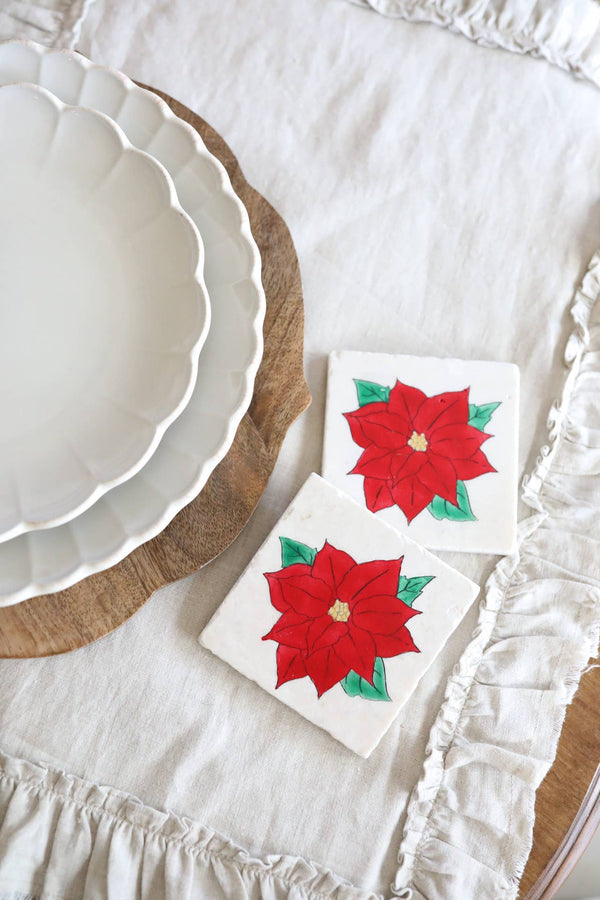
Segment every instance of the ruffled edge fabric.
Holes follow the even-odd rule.
[[[549,437],[529,478],[524,479],[523,500],[535,511],[520,524],[517,553],[501,560],[486,585],[477,626],[468,645],[447,684],[444,701],[430,734],[422,775],[410,797],[392,893],[401,898],[476,896],[513,900],[532,846],[536,791],[554,759],[567,708],[576,692],[584,666],[598,651],[600,635],[600,563],[600,530],[594,526],[600,513],[600,490],[591,484],[600,470],[600,401],[600,355],[600,252],[592,258],[570,311],[576,327],[566,343],[565,360],[568,370],[560,403],[552,406],[548,420]],[[483,819],[459,822],[461,805],[468,803],[468,766],[473,766],[472,788],[477,792],[477,776],[484,764],[492,769],[496,785],[517,785],[518,804],[511,812],[511,835],[498,832],[499,854],[495,872],[476,858],[477,830],[488,825]],[[529,624],[524,638],[519,630],[531,607],[526,604],[528,596],[540,618],[539,633],[555,650],[552,674],[533,693],[524,669],[511,685],[510,670],[494,685],[495,655],[506,640],[530,640],[537,636]],[[475,742],[471,740],[473,710],[485,707],[485,691],[512,689],[514,701],[531,714],[532,739],[527,754],[520,758],[513,742],[492,715],[483,723],[478,713]],[[448,872],[466,853],[474,868],[482,866],[480,883],[476,871],[468,888],[479,882],[481,893],[438,893],[439,879],[448,880]],[[453,782],[452,768],[462,767],[459,789]],[[565,620],[551,612],[558,597]],[[532,656],[531,684],[538,667]],[[538,728],[539,710],[543,707],[544,724]],[[486,841],[486,857],[494,857]],[[552,594],[546,609],[543,597]],[[586,571],[581,571],[581,560],[586,559]],[[452,809],[447,802],[454,790]]]
[[[50,47],[72,49],[78,42],[83,22],[94,0],[47,0],[47,2],[29,2],[29,0],[8,0],[0,10],[0,40],[16,38],[36,40]]]
[[[6,845],[15,839],[15,833],[26,832],[27,815],[38,817],[33,832],[42,847],[45,859],[52,859],[52,845],[72,848],[74,870],[101,854],[117,858],[120,849],[113,842],[128,848],[134,843],[123,838],[124,830],[140,831],[143,848],[139,857],[130,861],[142,871],[150,866],[143,853],[162,858],[167,847],[193,861],[198,878],[202,880],[202,870],[209,870],[206,885],[231,883],[231,897],[290,897],[317,900],[381,900],[377,895],[353,886],[325,868],[297,857],[272,855],[260,860],[220,834],[189,819],[146,806],[135,797],[109,787],[96,785],[60,771],[0,753],[0,800],[4,814],[0,819],[0,843],[4,828],[7,829]],[[3,891],[31,891],[44,897],[56,894],[45,881],[52,876],[38,868],[34,858],[36,848],[31,846],[31,872],[19,872],[19,884],[4,881],[4,871],[0,863],[0,897],[4,897]],[[85,828],[86,833],[96,835],[90,839],[90,848],[77,857],[80,842],[70,828],[81,829],[83,817],[95,825]],[[44,831],[39,819],[42,800],[53,807],[47,811],[48,822],[54,830]],[[61,889],[57,896],[63,896],[64,855],[62,851],[57,854],[59,858]],[[11,820],[20,823],[17,831],[11,826]],[[72,896],[68,885],[64,890],[64,896]],[[226,887],[218,896],[229,897]],[[273,881],[280,883],[278,889],[273,888]],[[110,845],[99,848],[98,843]],[[16,807],[11,815],[11,804]]]
[[[419,23],[432,23],[464,36],[483,46],[500,48],[545,59],[560,68],[600,86],[600,5],[594,0],[539,0],[489,0],[485,2],[478,0],[350,0],[353,4],[372,9],[384,15]]]

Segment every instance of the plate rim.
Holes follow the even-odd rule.
[[[74,50],[50,48],[29,40],[10,40],[0,43],[0,55],[4,46],[21,46],[30,50],[41,60],[46,55],[61,56],[84,72],[84,78],[90,70],[104,71],[119,81],[129,95],[133,93],[154,104],[161,114],[162,120],[171,122],[179,129],[185,131],[193,143],[195,153],[207,159],[218,178],[218,192],[226,197],[236,208],[240,223],[238,234],[250,254],[251,261],[245,281],[252,286],[255,299],[255,307],[250,318],[253,349],[251,357],[242,372],[244,388],[226,419],[226,428],[217,448],[209,457],[198,461],[198,471],[192,483],[174,499],[169,500],[151,526],[123,538],[117,547],[90,562],[80,559],[75,567],[54,577],[40,581],[31,571],[31,561],[26,585],[0,593],[0,607],[11,606],[36,596],[51,594],[69,587],[90,576],[110,568],[121,561],[137,548],[161,533],[181,510],[199,494],[214,469],[229,451],[240,423],[250,404],[256,375],[261,361],[264,347],[263,326],[266,309],[266,300],[261,278],[261,255],[252,234],[247,210],[233,188],[228,173],[220,160],[209,151],[197,130],[175,114],[161,97],[136,83],[119,71],[96,63]],[[18,539],[25,540],[41,532],[35,531],[20,535]],[[62,527],[68,528],[78,519],[73,519]]]
[[[73,111],[82,110],[91,117],[100,121],[117,137],[121,148],[119,160],[128,154],[135,158],[149,162],[167,191],[165,200],[161,206],[160,216],[169,208],[181,219],[192,244],[191,257],[195,265],[181,285],[196,285],[195,304],[199,314],[195,337],[190,347],[176,354],[181,358],[181,376],[177,390],[165,413],[155,420],[144,418],[151,431],[141,453],[137,452],[112,478],[104,480],[95,479],[90,467],[82,460],[89,477],[87,486],[80,482],[77,492],[82,499],[60,512],[45,519],[26,519],[21,507],[12,507],[16,514],[12,525],[0,530],[0,543],[4,543],[16,537],[33,531],[49,529],[67,523],[88,509],[107,492],[128,480],[141,470],[153,455],[168,427],[176,420],[187,405],[196,384],[199,356],[209,331],[211,316],[210,302],[204,280],[204,251],[201,236],[193,220],[180,204],[172,177],[163,165],[150,154],[134,146],[117,123],[100,111],[88,107],[65,103],[46,88],[31,82],[0,84],[1,93],[17,89],[54,107],[59,118]],[[13,494],[19,496],[19,491],[16,486]]]

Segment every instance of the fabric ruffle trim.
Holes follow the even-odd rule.
[[[255,858],[223,836],[191,820],[148,807],[130,795],[111,788],[95,785],[64,773],[0,753],[0,897],[4,887],[50,896],[85,896],[87,869],[100,871],[103,878],[113,878],[118,892],[105,894],[111,897],[129,896],[127,885],[158,871],[162,882],[181,900],[194,897],[217,897],[312,898],[316,900],[380,900],[375,895],[352,886],[326,869],[302,859],[289,856],[269,856],[263,859]],[[65,850],[68,846],[71,862],[68,874],[64,870]],[[52,870],[55,847],[57,872]],[[110,865],[98,865],[102,859],[110,860]]]
[[[514,52],[543,58],[555,65],[600,86],[600,5],[594,0],[483,0],[377,0],[349,0],[357,5],[371,8],[379,13],[413,22],[426,22],[439,25],[485,46],[502,48]]]
[[[523,499],[535,512],[521,523],[517,554],[502,560],[488,581],[476,631],[448,683],[443,704],[430,735],[422,777],[412,793],[399,856],[400,865],[392,891],[397,897],[434,898],[457,896],[513,900],[532,845],[535,792],[553,762],[566,710],[577,688],[583,668],[598,649],[600,625],[600,392],[600,254],[594,255],[571,309],[576,328],[567,342],[565,360],[569,369],[561,402],[552,407],[548,422],[549,440],[523,490]]]
[[[7,0],[0,10],[0,40],[17,38],[36,40],[50,47],[63,48],[73,48],[78,41],[83,21],[94,0],[51,0],[45,3],[33,2],[29,0]]]

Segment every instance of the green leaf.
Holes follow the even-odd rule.
[[[389,402],[390,388],[376,383],[355,379],[354,381],[356,386],[359,408],[373,402]]]
[[[502,404],[499,402],[495,402],[482,405],[469,404],[469,415],[468,424],[476,428],[481,431],[484,431],[485,427],[489,422],[494,412]]]
[[[280,537],[282,556],[282,567],[286,567],[297,563],[313,565],[317,552],[316,548],[312,548],[305,544],[298,542],[286,537]]]
[[[439,496],[435,496],[427,508],[436,519],[449,519],[455,521],[475,521],[476,517],[473,513],[470,504],[465,484],[461,481],[457,481],[457,495],[458,505],[456,506],[445,500]]]
[[[421,576],[409,578],[400,574],[397,597],[409,606],[412,606],[414,602],[420,595],[424,589],[435,576]]]
[[[382,658],[378,657],[375,660],[373,679],[373,684],[371,684],[365,679],[352,670],[341,682],[344,691],[351,697],[359,696],[365,699],[384,701],[390,701],[391,699],[388,694],[387,689],[384,662]]]

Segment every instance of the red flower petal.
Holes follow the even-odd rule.
[[[352,611],[352,621],[356,626],[369,632],[377,639],[377,635],[389,635],[394,633],[403,626],[413,617],[419,613],[393,595],[382,594],[377,596],[368,597],[355,605]]]
[[[424,509],[428,506],[434,496],[433,492],[424,485],[418,479],[418,475],[410,478],[405,478],[397,482],[392,488],[392,494],[394,501],[402,510],[406,516],[409,523]]]
[[[402,479],[416,475],[425,463],[427,458],[427,454],[423,452],[418,452],[407,446],[402,451],[398,451],[393,457],[391,467],[392,478],[394,483]]]
[[[307,673],[315,685],[319,696],[341,681],[347,675],[350,670],[349,666],[337,656],[334,647],[327,647],[307,656],[305,664]]]
[[[397,656],[406,652],[420,652],[413,639],[407,627],[403,626],[391,635],[376,635],[375,638],[377,656],[385,658]]]
[[[483,432],[471,426],[464,425],[460,426],[448,426],[435,431],[431,436],[430,443],[430,450],[453,460],[469,458],[481,448],[481,445],[492,436]]]
[[[298,575],[311,575],[311,566],[307,564],[294,564],[279,571],[271,573],[264,573],[269,585],[271,602],[274,607],[281,612],[289,608],[289,604],[285,601],[280,583],[283,578],[287,578],[294,577]]]
[[[445,458],[432,453],[422,454],[427,457],[426,461],[419,471],[418,476],[419,481],[430,491],[455,505],[457,504],[457,474],[452,462]]]
[[[462,480],[469,480],[489,472],[495,472],[497,471],[489,462],[483,451],[479,450],[469,459],[455,461],[455,466],[458,478]]]
[[[348,626],[342,622],[337,622],[330,616],[326,613],[325,615],[313,620],[307,632],[307,647],[309,654],[324,647],[331,646],[337,643],[348,631]]]
[[[411,428],[408,435],[412,432],[413,422],[424,402],[428,399],[425,393],[414,387],[396,381],[395,387],[390,391],[389,407],[389,411],[403,418]]]
[[[354,441],[359,446],[365,448],[373,441],[364,434],[362,423],[363,418],[373,415],[374,413],[387,411],[387,404],[383,402],[377,402],[367,405],[357,410],[343,414],[347,421]]]
[[[386,412],[372,413],[362,418],[361,423],[362,433],[366,439],[382,448],[395,449],[405,446],[412,432],[404,418]]]
[[[356,565],[347,575],[340,586],[339,593],[339,599],[343,602],[348,602],[352,611],[354,605],[365,598],[385,594],[396,596],[403,557],[395,560],[378,560]]]
[[[302,651],[279,644],[276,652],[277,672],[278,678],[276,688],[289,681],[297,679],[307,675],[305,661]]]
[[[367,508],[373,512],[395,505],[395,501],[392,495],[387,481],[366,477],[364,481],[363,487]]]
[[[354,626],[348,629],[346,634],[338,642],[335,646],[335,651],[338,657],[348,664],[349,668],[372,684],[376,654],[374,637],[362,628]]]
[[[288,607],[305,616],[314,617],[322,614],[327,611],[334,599],[332,587],[311,574],[283,578],[279,580],[283,601]]]
[[[312,574],[314,578],[319,578],[332,587],[335,593],[337,588],[349,570],[356,565],[355,560],[348,554],[334,547],[326,541],[323,547],[316,555],[312,568]]]
[[[384,401],[374,401],[343,415],[347,416],[351,416],[356,419],[367,418],[378,413],[386,413],[388,409],[388,404]]]
[[[307,631],[312,620],[304,616],[302,616],[292,610],[288,610],[282,614],[269,633],[263,636],[262,640],[273,640],[286,646],[302,650],[306,650],[307,644]]]
[[[382,448],[372,443],[362,454],[357,463],[349,474],[357,474],[369,477],[385,480],[391,477],[391,464],[393,451],[387,448]]]
[[[469,417],[469,388],[461,391],[447,392],[427,398],[422,405],[414,422],[415,431],[429,433],[433,436],[434,431],[447,425],[460,424],[466,425]]]

